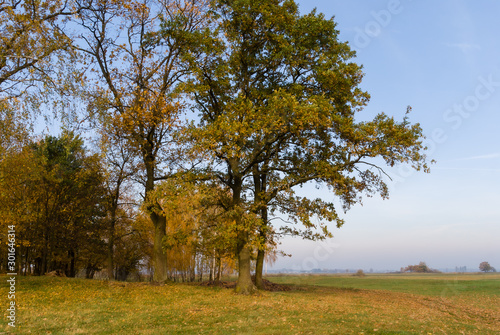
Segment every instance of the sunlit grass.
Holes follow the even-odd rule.
[[[229,289],[177,284],[154,286],[143,283],[120,283],[80,279],[37,277],[18,277],[16,300],[19,306],[16,332],[24,334],[421,334],[498,334],[500,330],[500,296],[493,286],[500,287],[500,276],[456,277],[461,288],[444,295],[439,294],[439,289],[455,283],[453,276],[442,275],[435,277],[398,276],[369,276],[361,278],[342,276],[305,276],[298,279],[292,276],[270,277],[269,280],[299,284],[296,290],[285,292],[263,292],[253,296],[237,296]],[[421,290],[427,279],[433,287],[427,294]],[[396,285],[410,293],[391,291],[391,286]],[[11,331],[3,317],[0,330]],[[0,296],[6,296],[7,290],[4,284],[0,291]],[[439,286],[432,281],[442,281]]]

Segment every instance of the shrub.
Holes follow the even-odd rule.
[[[360,269],[354,274],[353,275],[353,276],[362,277],[366,276],[365,275],[364,271]]]

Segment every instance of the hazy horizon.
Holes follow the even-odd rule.
[[[334,238],[328,242],[336,246],[328,254],[317,256],[320,244],[293,238],[284,238],[279,248],[293,257],[280,257],[272,268],[314,268],[331,268],[396,269],[423,261],[432,268],[478,267],[480,262],[487,261],[494,267],[500,268],[500,166],[500,112],[500,40],[497,33],[500,29],[500,23],[496,16],[500,9],[500,3],[491,0],[478,4],[462,1],[340,1],[298,0],[301,15],[307,13],[315,7],[327,17],[335,16],[341,41],[347,41],[357,53],[356,63],[364,65],[365,77],[361,86],[371,95],[371,101],[359,117],[367,119],[382,111],[401,120],[408,104],[412,106],[410,121],[420,123],[427,137],[428,157],[436,160],[429,175],[397,168],[388,171],[392,178],[390,199],[385,201],[378,198],[365,199],[363,207],[357,206],[342,216],[347,223],[340,229],[333,229]],[[323,197],[332,196],[325,190],[316,192]]]

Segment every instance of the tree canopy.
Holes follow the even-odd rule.
[[[493,267],[487,262],[481,262],[479,266],[480,271],[487,272],[496,272],[496,269]]]
[[[48,84],[54,69],[54,60],[52,56],[59,51],[68,50],[71,42],[64,32],[62,28],[72,15],[79,13],[81,9],[80,4],[66,0],[13,0],[9,1],[2,1],[0,5],[0,24],[2,33],[0,39],[0,99],[9,96],[19,96],[29,88]]]

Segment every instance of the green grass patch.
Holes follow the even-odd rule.
[[[440,296],[447,296],[469,294],[483,294],[500,296],[500,274],[477,274],[475,273],[467,274],[442,273],[444,274],[371,274],[364,277],[358,277],[346,274],[338,275],[280,275],[269,277],[271,281],[282,284],[324,286],[329,287],[358,289],[385,290],[423,295]]]

